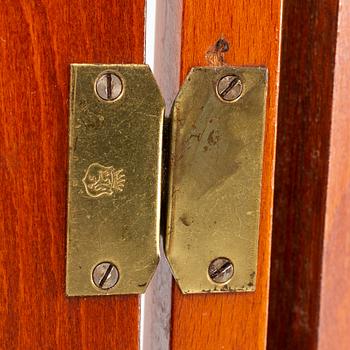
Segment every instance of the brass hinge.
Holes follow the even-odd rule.
[[[75,64],[71,67],[70,133],[67,238],[67,296],[117,294],[136,294],[144,292],[158,264],[161,202],[161,183],[166,184],[167,209],[166,254],[173,273],[183,293],[234,292],[255,291],[259,229],[261,181],[267,83],[267,69],[259,67],[196,67],[191,70],[174,103],[170,121],[170,138],[169,175],[162,176],[162,148],[168,147],[162,143],[163,129],[164,102],[149,67],[145,65],[105,65]]]

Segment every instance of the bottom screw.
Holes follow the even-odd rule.
[[[118,270],[115,265],[109,262],[105,262],[98,264],[94,269],[92,274],[92,278],[95,285],[99,288],[104,290],[109,289],[115,286],[117,283],[119,279],[119,274]]]
[[[209,263],[208,274],[212,281],[216,283],[227,283],[232,277],[234,273],[234,265],[233,265],[232,261],[227,258],[223,257],[221,257],[214,259],[210,264]]]

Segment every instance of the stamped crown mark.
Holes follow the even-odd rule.
[[[126,180],[124,170],[120,169],[116,170],[113,166],[106,167],[98,163],[92,163],[88,168],[84,177],[82,181],[83,181],[85,187],[86,193],[90,196],[96,198],[105,195],[110,196],[116,192],[122,192],[124,188]]]

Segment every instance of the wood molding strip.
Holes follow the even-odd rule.
[[[350,219],[346,217],[347,183],[350,178],[346,151],[349,133],[345,112],[349,109],[347,82],[349,68],[344,61],[349,57],[348,38],[349,28],[345,18],[350,7],[344,3],[340,8],[338,0],[321,1],[311,0],[306,2],[284,1],[284,12],[279,105],[275,183],[275,197],[272,248],[268,343],[268,349],[347,349],[349,345],[349,332],[343,332],[348,323],[341,324],[340,319],[350,321],[342,307],[349,306],[349,299],[346,263],[349,264],[349,242],[347,238]],[[343,14],[337,27],[338,11]],[[327,343],[326,336],[331,343],[329,347],[322,345]],[[337,29],[339,33],[339,42],[337,47]],[[323,312],[320,324],[320,307]],[[347,347],[343,344],[347,338]]]

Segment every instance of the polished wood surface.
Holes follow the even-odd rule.
[[[0,178],[1,183],[0,226],[0,349],[36,350],[41,349],[109,349],[138,350],[138,297],[65,298],[66,185],[67,175],[69,63],[142,63],[144,43],[144,0],[93,1],[43,0],[25,0],[21,1],[1,0],[0,5],[0,106],[1,119]]]
[[[330,150],[327,192],[324,243],[324,247],[322,263],[322,273],[320,303],[320,318],[318,336],[318,350],[334,349],[341,350],[348,350],[350,346],[350,231],[350,123],[349,115],[350,107],[349,93],[350,89],[350,1],[343,1],[339,8],[335,65],[330,143]]]
[[[350,120],[349,116],[350,106],[350,100],[348,96],[350,88],[350,2],[344,1],[339,9],[334,82],[329,165],[325,223],[324,246],[322,265],[322,274],[320,308],[320,319],[318,341],[318,350],[324,350],[332,349],[345,350],[350,348],[350,231]]]
[[[338,291],[334,301],[340,307],[341,300],[346,294],[346,270],[339,268],[346,262],[345,255],[350,248],[345,238],[349,233],[349,218],[345,219],[347,209],[341,207],[341,200],[346,201],[346,192],[343,198],[339,197],[344,190],[349,179],[346,162],[339,158],[348,156],[345,149],[340,149],[349,141],[347,121],[339,114],[334,130],[341,128],[341,134],[334,134],[335,154],[337,165],[333,165],[333,174],[328,179],[328,171],[332,117],[334,66],[336,51],[338,0],[285,1],[284,9],[278,125],[275,181],[275,193],[271,269],[268,346],[269,350],[284,349],[312,350],[318,348],[320,303],[322,264],[326,264],[325,269],[329,274],[324,278],[332,280],[331,294]],[[323,245],[327,243],[325,254],[339,255],[337,265],[324,260]],[[325,219],[329,226],[334,219],[339,221],[329,229],[328,244],[325,240]],[[329,326],[333,321],[330,316],[334,311],[328,301]],[[330,193],[328,204],[326,202],[328,185]],[[340,216],[345,220],[345,225],[341,228]],[[335,344],[325,349],[338,348]],[[342,282],[341,286],[333,282],[337,281]],[[347,89],[344,96],[349,94]]]
[[[263,180],[257,285],[257,290],[253,293],[239,293],[215,295],[183,295],[175,284],[173,289],[171,350],[194,350],[235,349],[254,350],[265,349],[266,339],[271,228],[273,188],[273,172],[275,152],[275,131],[276,127],[280,36],[280,0],[231,0],[216,2],[208,0],[198,1],[185,0],[183,10],[183,23],[181,65],[181,80],[183,80],[192,66],[206,65],[205,53],[222,35],[230,42],[230,51],[224,56],[229,65],[263,65],[269,68],[269,84],[263,172]]]

